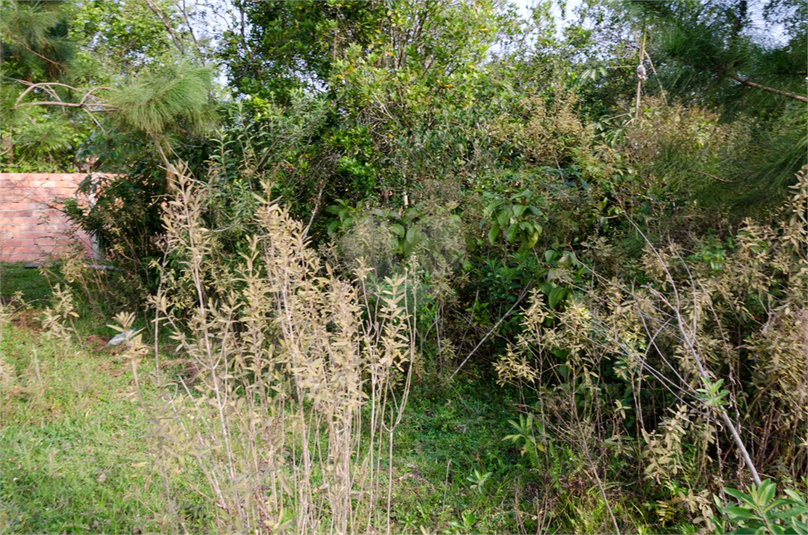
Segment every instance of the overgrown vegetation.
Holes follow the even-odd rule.
[[[539,2],[527,20],[504,2],[234,2],[223,12],[214,4],[148,0],[144,5],[3,3],[3,170],[75,169],[84,163],[112,175],[90,176],[82,187],[94,203],[68,202],[64,212],[80,227],[96,236],[116,270],[94,272],[78,256],[53,267],[47,287],[32,270],[2,265],[3,332],[0,371],[4,450],[19,452],[2,466],[0,526],[10,531],[423,532],[808,532],[808,182],[806,178],[805,5],[776,0],[657,2],[588,0],[567,11],[563,3]],[[220,39],[206,40],[198,30],[215,18],[227,25]],[[121,349],[99,347],[118,330],[125,339]],[[229,85],[215,89],[214,65],[224,68]],[[93,64],[92,53],[103,45],[111,54]],[[76,499],[60,497],[57,485],[72,489]],[[82,348],[87,339],[100,342],[96,352]],[[49,142],[31,141],[45,128]]]

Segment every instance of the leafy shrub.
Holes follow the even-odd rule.
[[[562,307],[552,306],[541,292],[534,290],[522,320],[523,332],[496,364],[500,380],[534,392],[541,406],[531,410],[541,428],[583,454],[594,438],[606,458],[624,448],[610,449],[609,444],[622,443],[624,436],[630,436],[637,470],[659,486],[661,513],[682,502],[689,508],[688,520],[708,523],[713,510],[709,491],[722,481],[723,473],[715,471],[712,451],[732,449],[755,480],[763,469],[796,479],[806,474],[805,440],[800,434],[808,422],[806,410],[805,311],[807,307],[804,290],[808,273],[806,215],[808,185],[804,169],[792,197],[775,216],[777,224],[769,226],[748,221],[732,236],[732,247],[722,250],[720,264],[700,253],[686,256],[677,242],[660,248],[647,240],[641,271],[646,283],[629,283],[597,273],[588,291],[579,285]]]
[[[724,519],[713,519],[720,533],[744,534],[749,533],[783,534],[787,533],[802,534],[808,533],[808,505],[805,494],[793,489],[786,488],[784,491],[787,497],[776,497],[776,485],[770,480],[765,480],[759,485],[748,487],[746,493],[735,489],[725,488],[724,492],[738,501],[734,506],[722,506],[717,496],[716,503],[722,511]],[[737,526],[733,531],[727,531],[730,526]]]

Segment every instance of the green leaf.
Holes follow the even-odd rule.
[[[725,509],[725,511],[732,521],[757,519],[758,516],[744,508],[740,507],[729,507]]]
[[[789,508],[777,511],[771,511],[767,513],[767,518],[778,519],[788,519],[796,516],[802,513],[799,508],[795,507],[789,507]]]
[[[537,243],[540,236],[540,232],[534,231],[530,236],[529,240],[526,244],[527,248],[531,248],[535,246],[536,242]]]
[[[494,224],[490,230],[489,229],[488,237],[489,241],[491,244],[495,244],[497,236],[498,236],[500,230],[500,226],[498,224]]]
[[[512,209],[513,211],[514,216],[518,218],[521,217],[527,208],[527,205],[518,204],[514,205]]]
[[[405,229],[404,228],[401,224],[395,223],[390,226],[391,233],[392,232],[399,237],[404,237],[405,233]]]
[[[407,230],[406,235],[406,240],[408,244],[414,244],[416,240],[417,230],[415,227],[411,227]]]
[[[508,228],[506,235],[506,238],[509,243],[512,243],[514,240],[518,231],[518,226],[516,225],[510,225]]]
[[[808,535],[808,523],[803,522],[795,518],[791,518],[791,525],[795,533],[799,535]]]
[[[802,504],[804,507],[808,507],[808,504],[805,503],[805,497],[801,496],[800,493],[792,489],[784,489],[785,494],[789,496],[795,503]]]
[[[560,286],[553,289],[548,298],[548,303],[551,309],[556,309],[557,304],[562,300],[566,292],[565,288]]]
[[[730,533],[733,533],[731,534],[744,535],[753,535],[758,533],[758,528],[756,527],[742,527]]]
[[[745,503],[754,508],[756,505],[755,501],[748,495],[742,492],[735,489],[728,488],[724,488],[724,492],[729,495]]]
[[[503,226],[503,228],[507,226],[509,221],[509,210],[504,210],[499,213],[497,217],[497,221],[502,228]]]
[[[774,498],[776,490],[776,485],[770,480],[764,480],[761,484],[758,490],[759,496],[761,500],[761,504],[765,507],[769,506],[771,502]]]

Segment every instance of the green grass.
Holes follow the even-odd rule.
[[[433,531],[498,533],[514,533],[518,531],[514,516],[515,489],[529,479],[528,468],[521,463],[517,452],[502,439],[509,433],[507,421],[516,416],[516,409],[501,390],[479,382],[455,385],[431,393],[434,397],[416,387],[396,439],[396,447],[399,457],[395,462],[399,469],[397,498],[393,508],[394,521],[399,531],[419,532],[420,527]],[[479,490],[473,487],[475,472],[481,475],[491,473]]]
[[[5,323],[0,351],[13,379],[0,384],[0,490],[0,533],[91,533],[174,532],[177,517],[192,531],[209,532],[212,506],[192,491],[190,483],[201,481],[193,461],[183,466],[166,459],[169,481],[179,512],[171,517],[148,432],[153,428],[136,397],[130,363],[116,350],[68,341],[53,342],[31,326]],[[516,418],[517,408],[510,402],[508,393],[480,381],[432,391],[416,387],[398,432],[394,454],[392,517],[393,533],[445,532],[450,533],[511,533],[536,530],[535,513],[541,474],[534,473],[516,448],[501,439],[510,432],[508,420]],[[138,369],[146,406],[156,403],[154,387],[150,384],[151,359],[147,357]],[[581,519],[594,522],[588,531],[598,531],[607,512],[596,508],[576,512]],[[474,473],[490,474],[480,490],[473,487]],[[599,500],[593,493],[591,500],[578,503],[580,509]]]
[[[89,323],[77,323],[77,339],[54,341],[47,338],[33,319],[36,311],[22,309],[4,324],[0,352],[13,380],[0,386],[0,450],[7,453],[0,457],[0,532],[20,533],[35,532],[130,533],[134,530],[172,532],[170,515],[148,436],[151,427],[136,397],[130,363],[87,331]],[[506,433],[507,420],[516,410],[505,402],[505,396],[482,398],[476,394],[478,386],[471,384],[441,392],[415,391],[399,431],[394,462],[395,494],[393,506],[394,532],[418,532],[418,527],[456,531],[473,519],[473,531],[513,532],[513,481],[519,470],[502,438]],[[193,494],[185,479],[198,477],[189,468],[170,474],[172,488],[179,489],[177,501],[188,517],[183,521],[205,528],[206,508],[212,507]],[[139,371],[145,396],[155,396],[149,383],[150,359],[146,357]],[[493,472],[480,493],[467,478],[475,472]]]
[[[28,327],[4,325],[1,349],[4,361],[12,368],[12,379],[3,386],[0,438],[0,499],[0,532],[132,532],[133,528],[145,531],[161,529],[167,509],[145,436],[150,429],[134,397],[129,367],[108,350],[94,351],[65,342],[52,343]]]
[[[51,297],[51,286],[47,279],[35,268],[26,268],[24,263],[0,263],[0,302],[6,303],[18,292],[24,295],[25,301],[31,305],[39,307],[48,305]]]

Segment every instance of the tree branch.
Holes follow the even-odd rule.
[[[81,92],[82,90],[66,84],[55,82],[32,83],[22,80],[14,80],[17,82],[28,86],[17,98],[12,109],[17,109],[18,106],[35,105],[58,105],[68,107],[84,107],[88,98],[92,96],[94,92],[102,90],[110,90],[111,88],[104,86],[95,87],[85,92],[84,95],[79,103],[67,103],[61,100],[52,88],[55,87],[62,87],[72,91]],[[56,99],[56,101],[43,101],[27,103],[21,103],[22,99],[29,93],[36,89],[42,88]],[[115,108],[111,105],[100,101],[97,101],[93,104],[106,107]]]
[[[706,66],[688,61],[678,56],[678,60],[694,68],[721,75],[729,78],[743,85],[754,88],[782,96],[808,104],[808,97],[763,85],[737,75],[729,73],[725,70]]]
[[[165,17],[162,11],[150,0],[146,0],[146,3],[151,11],[159,18],[177,48],[181,54],[185,54],[184,48],[181,41],[177,37],[174,32],[169,22]]]
[[[801,102],[808,103],[808,97],[765,86],[737,76],[726,73],[724,75],[744,85],[756,88],[775,94],[787,97]]]
[[[38,53],[32,49],[24,42],[15,36],[13,35],[8,35],[11,39],[21,45],[24,49],[38,57],[48,62],[57,67],[61,66],[59,63],[43,55]]]
[[[525,287],[516,301],[512,306],[499,320],[468,355],[448,379],[451,380],[460,370],[482,345],[496,330],[499,326],[511,313],[519,304],[526,295],[528,291],[533,285],[533,281],[530,281]]]

